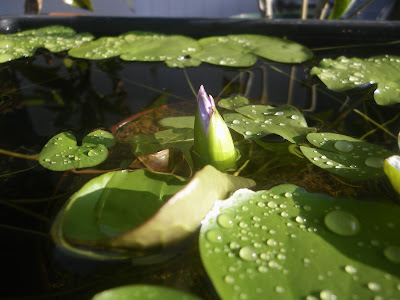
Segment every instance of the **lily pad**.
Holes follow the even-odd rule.
[[[232,113],[224,114],[224,118],[228,126],[234,130],[240,133],[247,139],[258,139],[269,134],[277,134],[283,137],[293,143],[298,143],[304,140],[308,133],[317,131],[316,129],[307,127],[306,121],[301,112],[294,107],[287,105],[275,107],[264,105],[251,105],[242,107],[236,109],[236,113]]]
[[[219,106],[226,109],[233,110],[235,109],[249,104],[249,100],[245,97],[240,95],[236,95],[228,98],[222,99],[218,102],[218,106]]]
[[[91,300],[121,300],[125,299],[136,300],[177,300],[200,300],[201,298],[191,294],[186,293],[170,288],[161,286],[145,285],[127,285],[107,290],[97,294]]]
[[[336,199],[326,195],[310,193],[294,185],[279,185],[269,190],[254,192],[247,190],[240,190],[227,200],[217,202],[202,224],[199,240],[201,258],[207,272],[221,299],[378,299],[394,299],[400,297],[400,272],[399,263],[400,251],[398,235],[400,207],[374,202],[363,202],[346,199]]]
[[[313,67],[310,73],[318,76],[323,83],[331,90],[341,92],[366,84],[371,83],[377,84],[377,88],[374,92],[374,98],[377,104],[382,105],[391,105],[396,103],[400,103],[400,57],[396,56],[384,55],[386,56],[377,56],[365,59],[340,57],[336,59],[323,59],[317,67]]]
[[[292,41],[275,37],[251,34],[242,34],[238,35],[214,36],[205,38],[198,40],[203,50],[190,56],[211,64],[234,67],[248,67],[253,65],[257,60],[257,55],[270,60],[285,63],[300,63],[309,60],[313,55],[311,51],[304,46]]]
[[[194,134],[192,128],[183,128],[179,127],[177,128],[169,129],[157,132],[153,135],[140,135],[132,137],[130,140],[134,154],[137,156],[148,154],[155,153],[161,150],[169,148],[176,148],[180,149],[190,163],[192,163],[190,152],[190,148],[194,145]],[[186,121],[188,119],[183,119]],[[182,119],[179,121],[183,121]]]
[[[385,159],[395,153],[377,145],[368,143],[354,138],[343,135],[331,133],[312,133],[307,135],[307,139],[310,143],[319,148],[313,148],[305,146],[301,146],[300,148],[304,155],[314,164],[332,173],[351,179],[362,180],[373,179],[379,177],[384,176],[383,165]]]
[[[140,251],[142,249],[156,249],[173,245],[186,238],[195,231],[206,214],[210,210],[217,199],[223,199],[229,193],[243,187],[249,187],[255,185],[254,181],[222,173],[210,166],[206,166],[193,177],[188,183],[178,176],[167,174],[151,172],[147,170],[110,172],[95,178],[87,183],[75,194],[68,201],[57,217],[52,229],[52,235],[58,245],[75,253],[97,258],[104,258],[104,255],[96,253],[94,249],[118,250],[127,249]],[[179,189],[181,190],[172,196]]]
[[[12,34],[0,35],[0,63],[9,61],[23,57],[28,57],[33,55],[37,48],[45,48],[53,52],[59,52],[68,50],[74,47],[78,47],[90,41],[95,37],[88,33],[81,33],[77,34],[73,29],[62,26],[55,25],[37,29],[27,30]]]
[[[97,60],[120,56],[121,60],[132,61],[167,61],[183,59],[187,56],[199,50],[200,46],[198,42],[191,38],[179,35],[167,35],[149,32],[139,31],[132,31],[116,37],[103,37],[79,47],[70,50],[69,55],[74,57]]]
[[[75,136],[69,132],[65,132],[58,134],[50,139],[39,154],[39,163],[45,168],[55,171],[64,171],[76,168],[83,168],[95,166],[103,162],[108,156],[108,151],[107,147],[111,147],[115,145],[114,137],[111,133],[101,130],[96,130],[85,137],[81,146],[78,146]]]

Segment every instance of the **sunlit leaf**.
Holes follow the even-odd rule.
[[[281,185],[265,191],[254,192],[247,190],[239,190],[229,199],[217,202],[202,224],[199,240],[201,259],[221,299],[355,299],[398,298],[400,281],[400,246],[398,236],[400,207],[395,205],[387,205],[375,202],[363,202],[346,199],[336,199],[326,195],[310,193],[294,185]]]
[[[385,173],[389,179],[389,180],[396,192],[400,195],[400,156],[398,155],[393,155],[385,159],[383,167]]]
[[[300,148],[304,155],[314,164],[321,168],[330,172],[350,179],[363,180],[376,178],[384,175],[383,166],[384,160],[388,157],[394,154],[394,153],[377,145],[371,144],[345,135],[330,133],[312,133],[307,135],[307,139],[310,143],[319,148],[313,148],[305,146],[301,146]]]
[[[45,48],[53,52],[59,52],[67,50],[74,47],[78,47],[92,40],[94,36],[88,33],[81,33],[77,34],[73,29],[66,27],[55,25],[53,26],[44,27],[37,29],[27,30],[12,34],[0,35],[0,63],[10,61],[18,58],[32,56],[35,52],[37,48]]]
[[[164,149],[171,148],[177,148],[181,150],[190,163],[191,161],[190,148],[193,146],[194,142],[193,128],[183,128],[174,128],[156,132],[154,135],[140,135],[132,137],[130,140],[134,154],[137,156],[154,153]]]
[[[184,186],[185,180],[174,175],[159,173],[154,173],[147,170],[108,172],[90,181],[71,197],[59,214],[52,228],[52,235],[58,245],[75,253],[93,257],[103,257],[92,249],[126,249],[135,250],[159,248],[175,244],[186,238],[194,232],[217,199],[223,199],[231,192],[243,187],[249,187],[255,185],[254,181],[222,173],[208,165],[200,171]],[[173,195],[179,188],[179,192]]]
[[[199,43],[195,40],[191,38],[179,35],[167,35],[155,33],[138,31],[131,31],[116,37],[102,37],[81,47],[72,49],[68,52],[70,56],[94,60],[103,59],[119,56],[122,60],[131,61],[166,61],[177,60],[197,51],[200,47]]]
[[[75,168],[84,168],[98,165],[104,161],[108,156],[108,148],[114,146],[115,144],[114,138],[111,133],[101,130],[96,130],[85,137],[81,146],[78,146],[75,136],[69,132],[65,132],[58,134],[50,139],[46,144],[40,153],[39,158],[39,163],[45,168],[55,171],[63,171]]]
[[[127,286],[123,286],[107,290],[97,294],[91,299],[94,300],[135,300],[196,300],[200,300],[200,298],[191,294],[186,293],[166,287],[161,286],[143,285],[129,285]]]
[[[286,105],[279,107],[275,107],[264,105],[251,105],[237,108],[235,113],[224,114],[224,118],[230,128],[242,134],[247,139],[258,139],[271,133],[280,135],[292,143],[297,143],[303,141],[308,133],[315,131],[315,128],[309,128],[301,112],[292,106]]]
[[[342,17],[353,5],[356,1],[352,0],[335,0],[334,3],[332,11],[328,18],[331,19],[338,19]]]
[[[79,8],[86,9],[92,11],[94,10],[91,0],[61,0],[65,3],[71,6],[73,6]]]
[[[221,107],[223,108],[232,110],[236,108],[244,106],[249,104],[249,100],[245,97],[240,95],[237,95],[222,99],[216,104]]]
[[[377,84],[377,88],[374,92],[374,98],[377,104],[382,105],[390,105],[400,102],[400,57],[387,55],[383,56],[377,56],[365,59],[340,57],[336,59],[323,59],[317,67],[313,67],[311,71],[311,75],[317,75],[324,84],[331,90],[341,92],[364,85],[364,84],[373,83]]]
[[[275,37],[250,34],[242,34],[238,35],[214,36],[200,39],[199,42],[203,48],[203,50],[192,55],[192,57],[197,58],[207,63],[225,66],[238,67],[245,67],[252,66],[257,60],[257,56],[274,61],[286,63],[298,63],[306,61],[313,56],[312,52],[306,47],[292,41]]]

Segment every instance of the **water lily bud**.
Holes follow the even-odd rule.
[[[210,164],[220,170],[226,170],[234,167],[236,161],[237,155],[230,132],[225,122],[216,109],[214,100],[211,96],[207,94],[203,86],[201,86],[198,93],[197,102],[198,107],[195,119],[194,132],[194,150],[203,164]]]
[[[385,173],[389,179],[389,180],[396,192],[400,195],[400,156],[398,155],[394,155],[385,159],[383,168]]]

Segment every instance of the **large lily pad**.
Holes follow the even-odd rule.
[[[107,290],[97,294],[91,300],[124,300],[122,299],[131,300],[184,300],[200,300],[200,298],[191,294],[186,293],[166,287],[149,285],[130,285],[126,286],[123,286]]]
[[[77,34],[73,29],[66,27],[55,25],[37,29],[27,30],[12,34],[0,35],[0,63],[10,61],[22,57],[28,57],[33,55],[37,48],[45,48],[53,52],[59,52],[68,50],[74,47],[78,47],[85,43],[89,42],[93,39],[93,35],[86,33],[81,33]]]
[[[280,185],[266,191],[253,192],[248,190],[237,191],[230,199],[217,202],[202,224],[199,240],[201,259],[221,299],[389,299],[396,299],[400,297],[400,247],[398,231],[400,227],[400,207],[373,202],[363,202],[346,199],[335,199],[327,195],[310,193],[294,185]]]
[[[247,139],[258,139],[269,134],[276,134],[281,136],[293,143],[297,143],[303,141],[308,133],[317,131],[316,129],[307,127],[306,121],[301,112],[294,107],[287,105],[275,107],[264,105],[250,105],[235,109],[237,113],[232,113],[224,114],[224,118],[230,128],[242,134]]]
[[[132,250],[151,249],[169,246],[182,240],[194,232],[206,214],[210,210],[217,199],[222,199],[237,189],[254,185],[254,181],[221,173],[211,166],[207,166],[197,173],[190,182],[183,186],[186,182],[181,178],[174,175],[150,172],[146,170],[109,172],[90,181],[71,197],[59,214],[52,228],[53,237],[57,244],[75,253],[86,255],[92,257],[104,257],[89,249],[128,249]],[[179,188],[179,192],[172,196]],[[78,247],[85,246],[85,250]]]
[[[295,42],[280,38],[260,35],[248,34],[241,34],[239,35],[215,36],[200,39],[199,42],[203,48],[203,50],[192,55],[192,57],[211,64],[234,67],[248,67],[253,65],[257,60],[257,56],[274,61],[286,63],[300,63],[309,60],[313,55],[311,51],[306,47]]]
[[[314,164],[332,173],[351,179],[361,180],[372,179],[379,177],[384,176],[383,165],[386,158],[394,154],[393,152],[374,144],[371,144],[348,136],[331,133],[312,133],[307,135],[307,139],[310,143],[319,148],[313,148],[305,146],[301,146],[300,148],[304,155]]]
[[[39,158],[39,163],[45,168],[55,171],[64,171],[76,168],[84,168],[97,165],[103,162],[108,156],[108,149],[116,144],[113,135],[106,131],[100,130],[96,130],[86,136],[83,140],[81,146],[78,146],[75,136],[68,132],[63,132],[51,138],[46,144],[40,153]]]
[[[186,56],[198,51],[200,47],[197,41],[191,38],[179,35],[167,35],[149,32],[137,31],[131,31],[116,37],[103,37],[77,48],[71,49],[68,54],[74,57],[97,60],[120,56],[121,60],[132,61],[168,61],[181,60]]]
[[[377,84],[377,88],[374,93],[374,98],[377,104],[382,105],[390,105],[400,102],[400,57],[387,55],[383,56],[377,56],[365,59],[340,57],[336,59],[323,59],[318,66],[311,70],[311,75],[317,75],[320,79],[329,89],[341,92],[369,83],[373,83]]]

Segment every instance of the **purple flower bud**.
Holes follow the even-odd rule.
[[[202,123],[204,128],[204,132],[208,135],[208,131],[211,117],[214,112],[215,104],[214,100],[212,96],[207,94],[203,86],[201,84],[198,94],[197,98],[197,102],[200,119]]]

